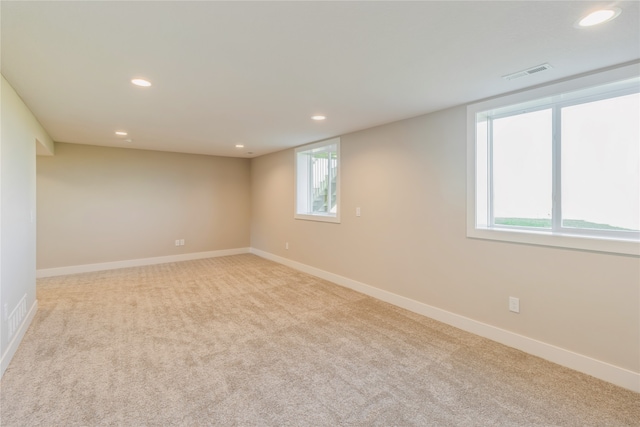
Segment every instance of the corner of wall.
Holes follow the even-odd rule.
[[[37,309],[35,285],[36,237],[35,213],[36,193],[36,152],[40,146],[53,155],[54,143],[33,113],[5,77],[1,76],[0,83],[1,119],[2,123],[1,144],[2,155],[1,159],[0,178],[2,185],[0,197],[0,214],[2,218],[2,227],[0,231],[0,248],[4,248],[0,254],[0,267],[2,271],[0,287],[3,315],[2,330],[0,334],[0,365],[2,374],[8,366],[33,318]]]
[[[55,144],[52,140],[48,139],[42,140],[36,137],[36,155],[41,156],[51,156],[55,155]]]

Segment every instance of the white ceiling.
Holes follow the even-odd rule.
[[[572,24],[589,11],[612,2],[555,1],[289,2],[189,2],[185,1],[25,2],[1,1],[1,71],[55,141],[230,156],[252,157],[465,103],[640,58],[640,1],[614,2],[623,11],[617,19],[595,28],[577,29]],[[550,71],[507,82],[501,76],[547,62],[554,66]],[[147,77],[154,85],[145,89],[132,86],[130,78]],[[132,143],[114,135],[115,130],[128,130]],[[314,122],[309,118],[316,113],[328,116],[325,122]],[[240,142],[245,149],[233,147]]]

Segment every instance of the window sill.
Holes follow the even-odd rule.
[[[620,254],[636,256],[640,256],[640,242],[633,240],[629,240],[605,238],[594,236],[582,236],[557,233],[547,231],[513,230],[482,228],[469,227],[467,231],[467,237],[472,238],[516,243],[545,246],[600,252]]]
[[[295,214],[293,219],[312,221],[323,222],[336,223],[340,223],[339,215],[334,216],[332,215],[326,215],[316,214],[312,215],[300,214]]]

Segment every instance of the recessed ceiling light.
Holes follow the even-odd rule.
[[[311,117],[312,120],[321,121],[326,119],[326,116],[320,115],[315,115]]]
[[[116,131],[115,134],[119,136],[127,136],[128,134],[127,132],[123,131]]]
[[[244,148],[244,145],[242,144],[236,144],[235,147],[238,148]]]
[[[595,11],[589,14],[578,21],[576,26],[580,28],[581,27],[588,27],[600,24],[611,20],[617,17],[621,12],[621,8],[613,8],[609,9],[603,9]]]
[[[131,80],[131,82],[135,85],[143,87],[147,87],[151,86],[151,83],[148,81],[143,79],[136,78]]]

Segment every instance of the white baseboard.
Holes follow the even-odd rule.
[[[636,392],[640,392],[640,374],[605,362],[521,335],[453,313],[384,290],[332,273],[260,250],[251,247],[251,253],[354,290],[405,309],[439,321],[463,330],[492,340],[569,368],[592,376]]]
[[[131,267],[251,253],[335,283],[397,306],[492,340],[561,365],[640,393],[640,374],[605,362],[484,323],[405,297],[332,273],[254,248],[238,248],[234,249],[184,254],[150,258],[91,264],[36,270],[36,277],[39,278]],[[2,357],[2,373],[5,370],[37,309],[37,301],[32,307],[25,321]]]
[[[24,319],[9,344],[7,349],[0,359],[0,377],[2,376],[9,365],[22,340],[36,313],[38,308],[37,300],[35,300]]]
[[[233,255],[243,254],[251,252],[249,248],[236,248],[232,249],[182,254],[140,259],[127,260],[110,262],[52,268],[36,270],[36,278],[41,278],[73,274],[99,271],[141,266],[193,260]]]

